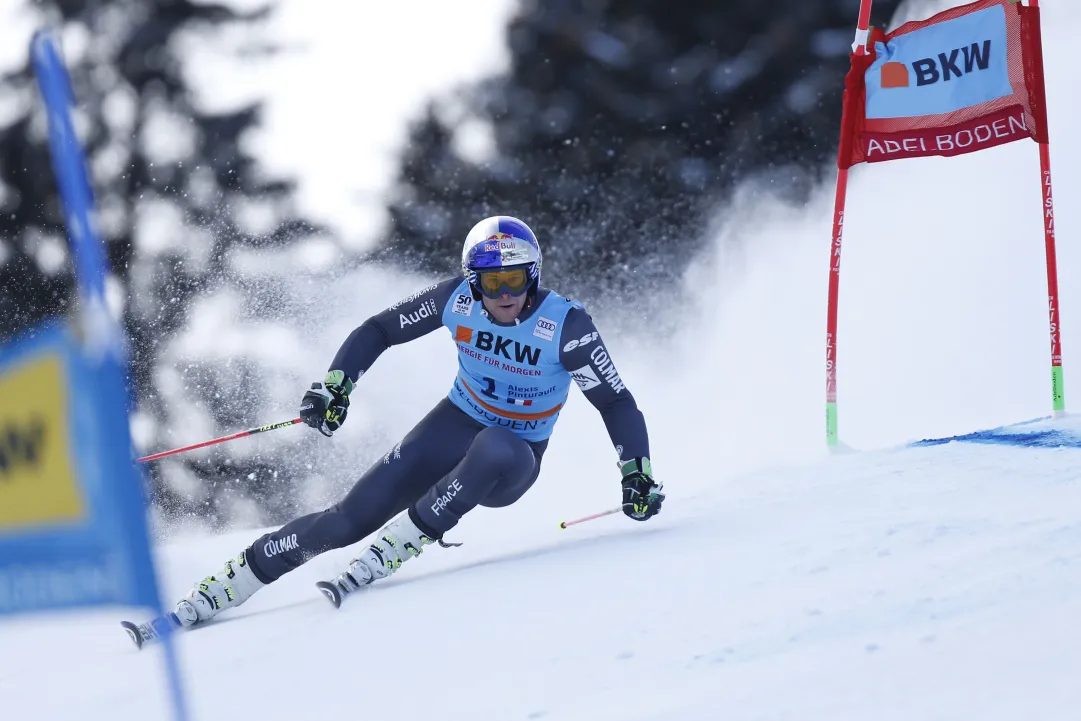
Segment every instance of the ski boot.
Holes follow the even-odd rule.
[[[396,572],[404,562],[422,553],[424,546],[432,544],[436,540],[421,532],[405,512],[389,523],[378,533],[375,541],[357,558],[352,561],[348,569],[331,581],[320,581],[316,585],[336,607],[340,607],[343,598],[348,595]]]
[[[186,597],[177,603],[174,613],[181,624],[185,627],[210,620],[223,610],[239,606],[265,585],[255,577],[246,559],[246,551],[242,551],[237,558],[228,560],[221,571],[204,579],[194,587]]]

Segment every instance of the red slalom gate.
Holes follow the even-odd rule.
[[[838,170],[833,221],[827,314],[826,363],[826,409],[827,443],[830,447],[836,446],[838,442],[837,389],[837,330],[839,279],[844,220],[849,172],[847,166]],[[869,23],[873,0],[861,0],[860,11],[854,45],[854,53],[860,57],[865,54],[869,33]],[[842,127],[842,136],[847,130]]]
[[[845,92],[831,247],[826,344],[826,443],[831,448],[839,445],[837,393],[838,305],[840,264],[849,169],[853,164],[934,155],[950,157],[1029,137],[1040,145],[1041,192],[1047,273],[1049,326],[1051,341],[1053,416],[1060,417],[1065,411],[1053,198],[1039,6],[1038,0],[1022,5],[1014,0],[980,0],[948,9],[926,20],[907,23],[888,33],[868,25],[873,0],[861,0],[860,14]],[[962,41],[977,22],[998,26],[1006,45],[995,50],[1009,75],[1009,92],[985,95],[931,111],[918,109],[927,103],[920,87],[937,81],[939,70],[930,68],[931,58],[911,63],[917,77],[916,87],[910,86],[908,66],[898,59],[924,58],[924,54],[904,57],[905,48],[927,49],[920,34],[932,26],[952,23],[962,47],[952,53],[964,52],[964,64],[986,68],[992,42],[976,43],[966,47]],[[942,54],[942,76],[960,78],[960,69],[949,56]],[[893,44],[889,61],[876,67],[877,43]],[[879,81],[871,71],[881,70]]]

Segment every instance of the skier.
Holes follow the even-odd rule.
[[[665,497],[652,475],[645,422],[584,307],[540,286],[542,255],[536,236],[524,222],[505,215],[482,220],[467,234],[462,253],[463,278],[448,279],[412,295],[367,320],[350,334],[336,355],[322,383],[313,383],[302,399],[300,417],[329,438],[345,421],[353,387],[386,348],[413,340],[444,326],[449,330],[458,348],[459,368],[450,393],[383,458],[368,469],[342,501],[325,510],[302,516],[255,541],[220,571],[198,583],[175,607],[176,618],[187,627],[244,603],[254,592],[323,552],[357,543],[385,523],[372,544],[324,591],[337,605],[343,596],[387,576],[450,530],[474,506],[505,507],[520,499],[538,477],[542,457],[573,380],[600,412],[620,460],[623,513],[641,522],[657,514]]]

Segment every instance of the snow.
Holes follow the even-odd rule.
[[[463,548],[430,550],[336,612],[311,585],[342,570],[356,548],[325,553],[212,625],[179,638],[179,655],[195,718],[286,719],[355,716],[371,719],[713,720],[884,721],[1072,719],[1080,703],[1081,497],[1077,448],[1026,445],[1020,432],[1081,438],[1081,418],[1014,426],[1051,410],[1046,298],[1037,153],[1027,141],[960,158],[903,162],[853,170],[842,267],[838,368],[841,437],[858,452],[828,457],[823,449],[825,303],[832,196],[828,182],[806,207],[792,208],[749,186],[719,213],[714,245],[685,278],[682,329],[670,336],[657,335],[647,318],[598,317],[606,342],[649,422],[655,467],[670,496],[661,515],[642,525],[615,515],[560,531],[557,522],[610,508],[618,487],[610,445],[597,413],[576,395],[561,418],[538,485],[514,507],[473,512],[451,535]],[[0,620],[0,706],[4,718],[116,720],[168,718],[160,648],[136,652],[116,622],[143,612],[121,609]],[[227,294],[209,298],[204,323],[234,318],[223,352],[265,360],[267,419],[294,410],[298,384],[318,373],[356,322],[432,281],[367,267],[336,279],[342,311],[331,316],[314,300],[290,318],[244,320]],[[311,464],[332,456],[337,462],[312,474],[306,511],[331,503],[365,465],[382,455],[447,390],[453,371],[453,347],[437,334],[389,352],[359,385],[348,423],[334,439],[312,438]],[[1077,216],[1079,137],[1069,124],[1081,111],[1081,96],[1071,92],[1072,38],[1081,28],[1081,5],[1047,3],[1044,12],[1068,408],[1077,405],[1076,348],[1081,347],[1080,259]],[[208,538],[194,529],[170,532],[158,551],[164,596],[173,600],[262,532],[252,528]],[[343,167],[325,152],[306,156],[308,191],[333,216],[353,186],[321,199]],[[193,323],[171,350],[177,368],[205,352],[203,326]],[[235,258],[246,275],[271,262],[322,269],[325,252],[314,258]],[[969,434],[997,428],[971,442],[912,447],[907,442]],[[268,434],[237,442],[254,452],[283,438]],[[207,428],[188,422],[178,443],[208,438]],[[285,119],[263,141],[285,149]],[[339,224],[356,231],[371,219],[350,213]],[[319,118],[318,97],[290,105]],[[183,388],[165,394],[183,411]],[[352,180],[379,185],[376,173]]]
[[[212,624],[179,637],[179,652],[195,718],[284,719],[338,717],[362,712],[365,719],[702,719],[1067,719],[1080,702],[1081,630],[1074,621],[1081,606],[1081,497],[1076,450],[955,444],[838,456],[786,471],[762,471],[686,493],[679,484],[661,515],[642,525],[617,515],[560,531],[557,522],[579,510],[571,497],[498,511],[480,510],[452,534],[461,549],[430,548],[391,579],[333,609],[311,584],[339,572],[350,557],[348,549],[324,554]],[[0,693],[13,718],[58,719],[141,719],[165,717],[161,649],[136,652],[116,621],[138,612],[119,610],[0,623]],[[160,551],[164,590],[173,598],[255,538],[251,531],[166,545]],[[565,487],[581,481],[548,477],[546,483]]]

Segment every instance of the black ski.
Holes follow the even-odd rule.
[[[165,615],[156,617],[140,625],[129,621],[120,621],[122,626],[138,649],[142,649],[144,645],[158,641],[163,634],[175,631],[184,627],[175,613],[171,612]]]
[[[336,608],[340,608],[343,599],[349,592],[335,582],[325,581],[319,581],[314,585],[319,589]]]

